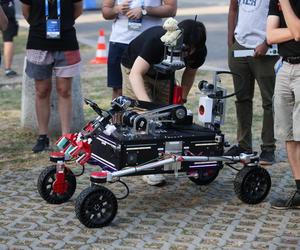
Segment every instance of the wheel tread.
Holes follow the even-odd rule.
[[[102,186],[91,186],[82,191],[78,197],[77,198],[75,204],[75,213],[80,222],[87,227],[92,228],[98,228],[106,226],[111,223],[111,222],[117,214],[118,206],[117,200],[114,194],[108,189]],[[84,206],[90,197],[92,195],[97,192],[101,192],[104,194],[109,195],[107,196],[111,199],[112,205],[112,212],[110,216],[103,222],[95,223],[85,216]]]
[[[252,167],[246,166],[241,169],[236,176],[235,180],[234,181],[234,190],[239,199],[244,202],[248,204],[257,204],[261,202],[265,199],[268,194],[271,187],[271,179],[269,174],[267,170],[259,166],[257,167]],[[264,194],[258,199],[254,199],[249,197],[246,193],[243,193],[244,189],[243,187],[245,180],[245,179],[251,172],[252,171],[260,171],[262,175],[264,175],[267,181],[267,189],[266,189]]]
[[[73,195],[76,189],[76,178],[72,171],[69,169],[67,169],[66,177],[68,181],[69,187],[68,191],[68,195],[57,197],[52,196],[48,194],[45,190],[45,182],[48,176],[56,172],[56,167],[57,166],[53,165],[45,168],[40,174],[38,178],[37,184],[37,188],[40,195],[44,200],[51,204],[60,204],[65,202],[69,200]]]

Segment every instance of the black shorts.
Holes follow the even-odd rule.
[[[6,30],[4,31],[2,31],[3,39],[4,42],[9,42],[13,41],[13,37],[18,35],[18,23],[15,16],[15,8],[14,4],[10,3],[8,4],[3,4],[1,5],[3,9],[3,10],[6,15],[8,19],[8,25]]]

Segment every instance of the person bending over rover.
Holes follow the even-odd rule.
[[[163,104],[169,103],[169,75],[157,74],[153,68],[154,64],[160,63],[164,58],[164,44],[160,38],[167,32],[160,26],[155,26],[143,32],[129,44],[122,57],[122,67],[123,87],[124,95],[135,99]],[[192,20],[184,20],[177,25],[183,32],[183,45],[184,49],[183,56],[185,67],[181,80],[182,92],[182,97],[184,102],[186,101],[188,94],[193,84],[197,70],[204,62],[207,54],[206,44],[206,30],[204,25],[200,22]],[[151,185],[162,185],[165,181],[164,175],[148,175],[143,177],[144,181]]]

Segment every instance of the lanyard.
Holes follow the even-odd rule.
[[[48,0],[45,0],[45,13],[46,19],[48,19],[49,13],[49,4]],[[57,0],[57,16],[59,20],[61,12],[60,4],[60,0]]]

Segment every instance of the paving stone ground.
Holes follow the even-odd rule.
[[[83,226],[77,219],[74,212],[74,201],[81,191],[89,186],[88,172],[77,179],[78,184],[76,192],[69,202],[59,205],[49,205],[39,195],[36,188],[36,181],[44,166],[33,166],[27,169],[5,168],[0,168],[0,249],[132,249],[259,249],[300,249],[300,210],[288,211],[278,211],[270,209],[270,200],[274,199],[293,191],[294,185],[284,151],[279,149],[278,156],[278,163],[268,169],[272,178],[272,188],[270,194],[264,202],[255,206],[244,204],[236,197],[233,188],[233,182],[236,172],[228,168],[224,168],[214,182],[205,187],[197,186],[187,179],[176,179],[169,175],[167,185],[163,187],[150,187],[143,183],[140,177],[130,177],[125,179],[130,189],[130,194],[128,198],[120,201],[117,216],[109,226],[99,229],[89,229]],[[105,68],[97,65],[91,65],[84,68],[84,77],[105,74]],[[1,87],[9,88],[21,82],[22,76],[9,80],[0,75]],[[14,63],[19,66],[18,73],[22,73],[23,56],[16,55]],[[123,191],[122,186],[108,185],[110,189],[117,194]],[[84,61],[92,58],[94,52],[83,54]],[[95,168],[90,167],[87,172],[91,171]]]
[[[236,172],[228,168],[224,168],[214,182],[205,187],[199,187],[187,179],[176,179],[172,176],[167,177],[167,185],[163,187],[150,187],[143,183],[140,177],[129,177],[125,179],[130,189],[130,194],[128,198],[118,202],[119,206],[117,216],[109,226],[99,229],[89,229],[83,226],[77,219],[74,212],[74,203],[76,198],[81,191],[89,186],[88,173],[77,178],[78,185],[76,192],[69,202],[59,205],[49,205],[39,195],[36,188],[36,181],[43,167],[34,167],[30,169],[0,169],[0,249],[300,249],[300,211],[278,211],[270,209],[270,200],[293,190],[294,184],[286,163],[278,163],[269,169],[273,182],[271,193],[263,203],[255,206],[244,204],[236,197],[233,188],[233,182]],[[108,186],[117,196],[123,189],[115,184],[109,184]],[[88,172],[95,168],[89,167]]]

